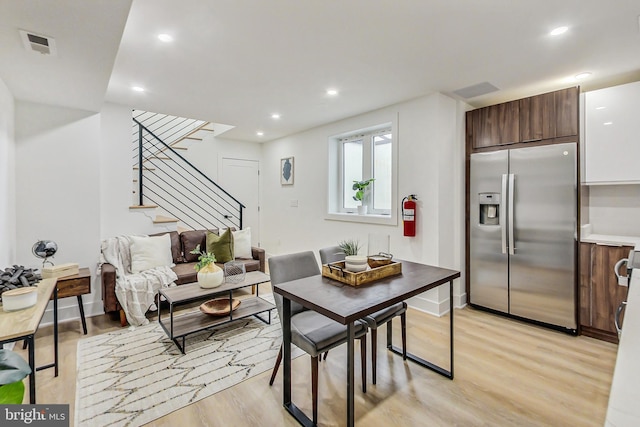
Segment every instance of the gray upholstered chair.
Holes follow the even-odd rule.
[[[314,311],[310,310],[291,300],[291,342],[311,356],[313,423],[317,425],[318,377],[318,361],[321,354],[346,342],[347,336],[347,327]],[[293,280],[320,274],[317,261],[312,251],[270,257],[268,261],[272,286]],[[359,339],[361,343],[362,390],[366,393],[366,344],[367,324],[362,321],[357,321],[354,326],[355,338]],[[283,318],[283,297],[274,292],[274,298],[281,323]],[[269,384],[272,385],[282,359],[283,350],[281,345]]]
[[[372,366],[372,382],[376,385],[377,343],[377,328],[385,323],[390,322],[395,316],[400,316],[401,322],[402,345],[403,357],[406,361],[406,318],[407,304],[403,301],[369,315],[362,319],[366,322],[371,330],[372,352],[371,350]],[[333,246],[320,249],[319,252],[322,264],[345,260],[345,252],[338,246]],[[390,339],[390,331],[391,325],[388,325],[387,342],[387,346],[391,346]]]

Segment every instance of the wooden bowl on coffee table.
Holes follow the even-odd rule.
[[[200,310],[204,313],[214,316],[226,316],[232,311],[237,309],[241,302],[240,300],[236,299],[231,299],[231,311],[230,308],[229,298],[219,298],[207,301],[199,306]]]

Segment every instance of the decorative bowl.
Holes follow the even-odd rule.
[[[376,255],[371,255],[367,257],[367,263],[371,268],[375,268],[390,264],[392,261],[393,255],[391,254],[381,252]]]
[[[202,312],[213,316],[223,316],[227,315],[232,311],[236,309],[240,305],[241,301],[237,299],[232,299],[231,304],[232,310],[230,310],[230,304],[228,298],[219,298],[217,299],[209,300],[202,304],[199,307]]]

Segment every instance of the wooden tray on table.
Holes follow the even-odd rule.
[[[371,268],[361,272],[351,272],[344,269],[345,265],[345,261],[333,262],[335,263],[324,264],[322,267],[322,275],[329,278],[333,279],[352,286],[358,286],[376,281],[384,278],[402,273],[402,266],[401,262],[392,261],[391,263],[377,268]]]

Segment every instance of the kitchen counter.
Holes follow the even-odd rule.
[[[590,243],[610,245],[617,246],[632,246],[636,247],[636,250],[640,250],[640,237],[632,236],[606,235],[602,234],[589,234],[581,236],[581,242],[586,243]]]
[[[627,299],[628,303],[624,313],[623,330],[619,344],[615,369],[610,394],[605,426],[612,427],[640,426],[640,386],[640,362],[640,272],[634,269]],[[636,251],[640,251],[640,243],[634,247]]]

